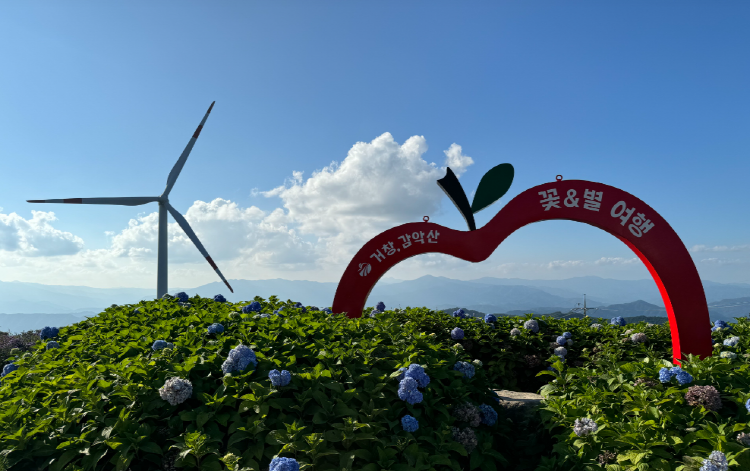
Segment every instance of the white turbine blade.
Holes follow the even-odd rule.
[[[166,188],[162,196],[168,196],[178,177],[205,123],[215,103],[215,100],[210,106],[207,112],[199,125],[193,135],[177,162],[169,174]]]
[[[93,204],[116,205],[136,206],[158,201],[160,197],[106,197],[104,198],[79,198],[57,199],[33,200],[26,200],[30,203],[53,203],[76,204]]]
[[[233,290],[210,256],[209,255],[183,216],[170,205],[166,202],[166,207],[180,226],[195,245],[211,266],[230,290],[233,294]]]

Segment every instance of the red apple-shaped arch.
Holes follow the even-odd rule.
[[[672,336],[674,361],[678,361],[689,353],[702,357],[711,356],[712,348],[709,314],[703,286],[689,252],[671,226],[651,207],[636,197],[620,189],[600,183],[581,180],[568,180],[548,183],[526,190],[507,203],[485,226],[474,231],[458,231],[430,222],[409,223],[392,228],[374,237],[359,250],[344,272],[338,285],[332,308],[333,312],[346,312],[349,317],[360,317],[369,294],[379,279],[391,268],[405,259],[424,253],[443,253],[474,263],[486,260],[508,236],[526,225],[547,220],[568,220],[586,223],[610,233],[625,243],[646,266],[660,290],[668,316]],[[411,245],[406,247],[406,233],[410,236],[415,233],[424,234],[422,244],[410,239]],[[643,224],[647,219],[652,225],[645,232],[631,227],[634,221]],[[559,198],[556,206],[541,202],[552,194],[552,189]],[[625,223],[623,219],[631,209],[635,209]],[[440,235],[428,240],[431,231]],[[602,200],[583,198],[591,195]],[[618,216],[623,206],[626,211]]]

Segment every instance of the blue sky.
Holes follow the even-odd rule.
[[[184,2],[114,3],[5,2],[0,8],[0,108],[0,280],[107,287],[156,287],[156,203],[136,207],[29,204],[26,199],[160,195],[171,169],[212,100],[215,107],[170,196],[228,279],[280,278],[337,281],[352,256],[369,238],[391,227],[430,216],[432,222],[465,231],[464,221],[436,184],[450,164],[469,193],[489,169],[503,162],[513,163],[517,176],[507,196],[477,216],[478,227],[486,223],[508,200],[525,189],[554,179],[554,175],[604,182],[634,194],[662,214],[690,249],[702,278],[715,281],[750,283],[750,158],[750,60],[750,6],[745,2],[425,2]],[[483,276],[555,279],[587,275],[624,279],[649,278],[647,270],[621,242],[597,229],[571,221],[534,224],[512,235],[487,261],[477,264],[426,254],[396,266],[387,276],[406,280],[429,274],[469,280]],[[191,287],[220,280],[170,216],[169,286]]]

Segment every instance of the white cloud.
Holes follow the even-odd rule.
[[[585,266],[586,262],[579,260],[569,260],[565,261],[561,260],[556,260],[558,261],[553,261],[548,263],[546,268],[553,269],[568,268],[572,267],[576,267]]]
[[[0,251],[16,252],[26,257],[38,257],[70,255],[80,252],[83,248],[83,240],[73,234],[54,229],[50,223],[57,220],[53,212],[36,211],[32,210],[32,219],[27,220],[14,213],[8,215],[0,214]]]
[[[700,260],[700,262],[705,263],[720,265],[725,265],[742,264],[748,262],[738,259],[730,259],[710,258]]]
[[[399,224],[421,220],[423,216],[437,212],[444,195],[435,182],[445,176],[445,168],[426,161],[422,158],[428,147],[424,136],[413,136],[399,146],[390,133],[384,133],[369,143],[359,142],[352,147],[341,164],[333,162],[304,181],[301,172],[297,172],[281,186],[260,193],[267,197],[280,197],[285,210],[286,222],[297,226],[301,234],[316,236],[324,253],[320,261],[324,264],[345,264],[362,244],[384,230]],[[462,174],[473,161],[470,157],[463,155],[461,147],[454,143],[445,153],[445,163],[457,174]]]
[[[715,246],[711,247],[704,245],[695,245],[689,249],[692,252],[733,252],[746,251],[750,250],[750,243],[745,245],[725,246]]]
[[[630,258],[614,257],[602,257],[594,262],[595,265],[628,265],[641,263],[637,257]]]

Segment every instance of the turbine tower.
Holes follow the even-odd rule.
[[[161,298],[168,290],[167,251],[167,212],[171,213],[173,217],[232,293],[233,290],[203,246],[183,216],[169,204],[168,197],[215,103],[214,100],[176,163],[169,174],[166,187],[161,196],[143,197],[118,197],[51,199],[41,200],[26,200],[30,203],[96,204],[136,206],[158,201],[159,207],[158,248],[157,289],[157,298]]]

